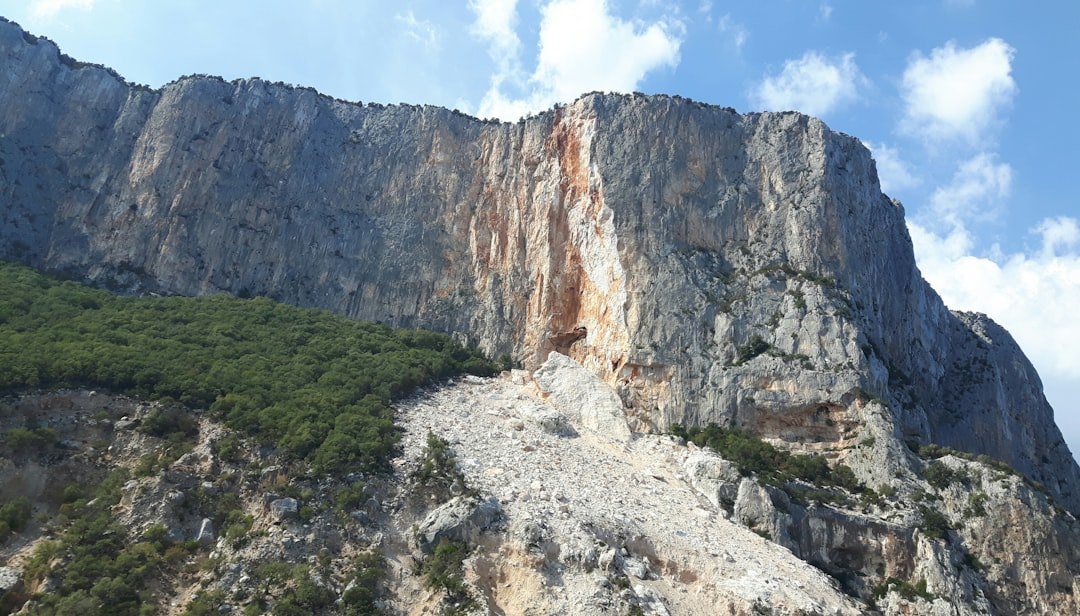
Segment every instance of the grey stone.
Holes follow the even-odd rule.
[[[0,595],[15,588],[22,584],[23,573],[22,570],[8,566],[2,566],[0,569]]]
[[[417,528],[415,539],[417,547],[424,553],[431,553],[442,539],[458,541],[475,544],[479,534],[492,527],[503,514],[497,499],[491,498],[480,500],[469,497],[455,497],[429,513]]]
[[[275,518],[280,520],[287,519],[292,519],[297,517],[299,509],[299,504],[296,499],[289,497],[272,500],[269,505],[271,511]]]

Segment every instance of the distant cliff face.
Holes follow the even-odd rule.
[[[332,100],[313,91],[255,80],[181,79],[157,91],[132,86],[104,68],[81,65],[7,21],[0,24],[0,255],[128,292],[258,295],[401,326],[420,326],[462,334],[493,354],[508,352],[536,367],[560,336],[583,326],[588,334],[564,350],[619,392],[636,429],[663,428],[673,422],[734,423],[791,447],[824,452],[855,467],[867,481],[883,482],[907,469],[905,441],[933,442],[1001,459],[1040,482],[1072,511],[1080,511],[1080,473],[1056,427],[1034,370],[1005,331],[982,316],[950,313],[916,269],[901,206],[881,193],[871,155],[858,141],[796,113],[743,114],[678,98],[596,94],[516,123],[484,122],[436,107],[362,105]],[[872,438],[877,447],[855,447]]]

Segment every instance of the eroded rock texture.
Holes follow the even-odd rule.
[[[1006,332],[982,316],[950,313],[916,270],[901,206],[881,193],[871,155],[855,138],[833,132],[820,121],[795,113],[746,114],[666,96],[588,94],[571,104],[513,123],[485,122],[436,107],[364,105],[334,100],[305,89],[258,81],[186,76],[157,91],[128,84],[111,71],[62,57],[53,44],[2,21],[0,35],[0,255],[128,292],[258,295],[400,326],[420,326],[461,334],[493,354],[508,352],[534,368],[552,351],[552,339],[585,326],[588,335],[561,349],[617,390],[634,429],[664,428],[672,422],[736,424],[777,442],[843,459],[874,485],[906,469],[904,441],[933,442],[999,458],[1041,483],[1071,511],[1080,511],[1078,469],[1055,425],[1036,373]],[[878,446],[851,449],[871,437]]]

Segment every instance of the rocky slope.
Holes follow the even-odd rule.
[[[938,443],[999,458],[1044,484],[1071,510],[1080,511],[1079,472],[1055,425],[1037,376],[1007,333],[981,316],[951,314],[920,277],[899,205],[881,194],[870,154],[856,139],[832,132],[820,121],[794,113],[744,115],[678,98],[590,94],[573,103],[512,124],[480,121],[441,108],[351,104],[280,84],[187,76],[157,91],[130,85],[105,68],[83,65],[7,21],[0,24],[0,255],[126,291],[255,294],[368,319],[459,333],[494,354],[511,352],[531,368],[543,360],[557,335],[585,326],[588,338],[572,347],[572,356],[618,390],[640,430],[677,423],[738,423],[765,436],[839,451],[866,432],[895,448],[903,440]],[[863,409],[862,397],[882,400],[883,427]],[[827,417],[832,428],[813,427],[811,419]]]
[[[1003,613],[1070,610],[1074,523],[1029,486],[1043,490],[1066,511],[1080,512],[1080,472],[1056,426],[1035,371],[1009,335],[983,315],[950,313],[916,269],[901,206],[881,193],[870,153],[855,139],[797,113],[744,114],[675,97],[594,94],[516,123],[487,122],[435,107],[364,105],[331,99],[307,89],[260,81],[188,76],[156,90],[127,83],[112,71],[64,57],[54,45],[0,19],[0,255],[125,292],[258,295],[397,325],[421,326],[458,334],[494,354],[511,353],[531,370],[564,353],[596,379],[585,407],[617,408],[605,414],[561,408],[570,423],[633,443],[674,423],[737,425],[792,451],[818,453],[850,467],[865,486],[888,486],[897,499],[896,511],[844,511],[789,503],[765,486],[737,481],[721,462],[687,458],[705,501],[838,577],[862,600],[881,581],[924,579],[929,593]],[[931,492],[953,522],[977,503],[993,512],[954,530],[946,546],[916,534],[927,469],[936,462],[967,478]],[[938,460],[921,459],[912,451],[931,443],[952,449]],[[985,573],[957,567],[966,554],[979,558]],[[548,368],[536,372],[536,381],[555,397]],[[1031,481],[991,469],[995,459]]]
[[[191,451],[157,473],[138,473],[138,462],[161,444],[136,429],[154,405],[100,394],[69,392],[13,400],[0,428],[7,429],[29,417],[55,430],[63,448],[61,457],[40,451],[8,459],[0,468],[0,492],[32,496],[40,519],[53,510],[69,482],[91,483],[117,467],[133,469],[111,514],[135,539],[161,526],[166,537],[191,544],[178,565],[163,568],[155,580],[157,612],[179,615],[201,597],[213,597],[213,611],[273,610],[298,580],[268,582],[267,564],[308,565],[302,572],[330,597],[316,613],[340,613],[358,554],[374,553],[387,564],[376,594],[385,613],[424,614],[451,608],[440,591],[425,584],[421,566],[442,538],[469,546],[461,577],[480,612],[499,614],[941,614],[1067,614],[1077,612],[1080,524],[1021,478],[993,465],[948,455],[933,462],[951,470],[898,479],[881,496],[821,501],[741,475],[730,461],[673,437],[614,430],[621,405],[609,389],[609,404],[597,397],[608,387],[570,359],[554,354],[534,378],[522,370],[491,379],[469,377],[418,393],[398,405],[397,419],[404,431],[403,451],[390,475],[326,480],[277,463],[272,454],[245,446],[227,456],[220,452],[230,433],[205,419]],[[431,433],[448,442],[464,489],[438,493],[416,479]],[[0,579],[23,580],[39,539],[36,525],[0,547]],[[201,506],[228,502],[249,520],[241,531],[212,524]],[[0,605],[50,590],[48,579],[0,588]],[[933,534],[925,509],[941,512],[952,528]],[[341,494],[350,485],[363,486],[363,496],[344,506]]]

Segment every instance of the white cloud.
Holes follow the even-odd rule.
[[[871,150],[876,163],[881,190],[888,194],[893,194],[898,191],[902,191],[919,185],[921,181],[910,169],[909,165],[902,159],[898,150],[885,144],[873,144],[864,142],[865,146]]]
[[[828,21],[831,17],[832,13],[834,9],[828,2],[820,4],[819,10],[823,20]]]
[[[516,106],[500,93],[507,82],[519,84],[523,81],[520,63],[521,42],[516,32],[517,17],[516,10],[517,0],[471,0],[468,6],[476,16],[470,32],[489,43],[488,53],[497,67],[491,78],[489,87],[480,110],[481,114],[493,115],[507,119],[515,119],[528,112],[528,108],[523,105]]]
[[[950,308],[984,312],[1008,330],[1044,376],[1057,379],[1080,379],[1080,355],[1074,351],[1080,347],[1080,319],[1075,319],[1076,308],[1080,303],[1080,221],[1070,216],[1044,220],[1030,232],[1038,238],[1039,249],[1026,253],[982,257],[973,255],[973,239],[963,226],[958,226],[942,236],[913,223],[909,225],[920,270]]]
[[[517,0],[470,0],[469,7],[477,17],[472,27],[472,32],[480,37],[489,41],[491,46],[490,50],[493,57],[507,59],[512,58],[516,59],[520,52],[520,40],[515,31],[517,20],[516,10]]]
[[[939,221],[953,227],[972,221],[994,219],[998,214],[1001,205],[1011,192],[1012,178],[1012,168],[1006,163],[998,163],[992,154],[982,153],[960,164],[950,184],[935,189],[930,198],[929,211],[920,214],[924,215],[929,214]]]
[[[536,70],[527,78],[523,78],[514,31],[513,3],[475,2],[469,5],[477,16],[474,32],[491,42],[489,52],[495,60],[497,68],[488,91],[480,103],[478,115],[513,120],[527,113],[545,109],[557,102],[568,102],[589,91],[633,91],[648,72],[660,67],[677,65],[684,27],[681,22],[673,18],[650,23],[625,21],[610,14],[606,0],[553,0],[542,7]]]
[[[839,107],[858,99],[858,88],[867,81],[857,67],[852,52],[832,60],[814,51],[808,51],[799,59],[786,61],[779,75],[766,77],[751,93],[752,105],[772,111],[796,110],[815,116],[822,116]]]
[[[439,45],[439,35],[438,28],[429,21],[417,19],[413,11],[411,9],[403,15],[395,15],[395,20],[405,26],[405,33],[410,37],[428,49],[438,49]]]
[[[85,11],[92,10],[95,0],[34,0],[30,5],[30,11],[33,18],[40,19],[53,19],[60,11],[73,8]]]
[[[975,47],[968,49],[958,48],[955,42],[951,41],[936,49],[927,57],[918,52],[913,54],[903,75],[902,94],[905,105],[905,114],[901,124],[901,131],[930,141],[959,139],[973,145],[985,143],[987,133],[1000,122],[999,113],[1010,105],[1017,88],[1011,76],[1011,62],[1016,50],[1000,39],[992,38]]]
[[[1060,254],[1069,254],[1070,251],[1079,252],[1076,248],[1080,248],[1080,225],[1075,218],[1062,216],[1043,220],[1033,229],[1042,236],[1042,258],[1048,259]],[[1079,278],[1076,284],[1080,284]]]
[[[729,14],[725,14],[719,21],[718,25],[720,32],[730,35],[737,52],[741,52],[742,48],[749,37],[749,32],[742,24],[734,22]]]
[[[554,100],[570,100],[589,90],[629,91],[634,89],[648,71],[663,66],[674,66],[678,64],[681,29],[661,22],[648,25],[628,23],[610,15],[606,0],[555,0],[542,9],[539,61],[533,80],[552,93]]]

